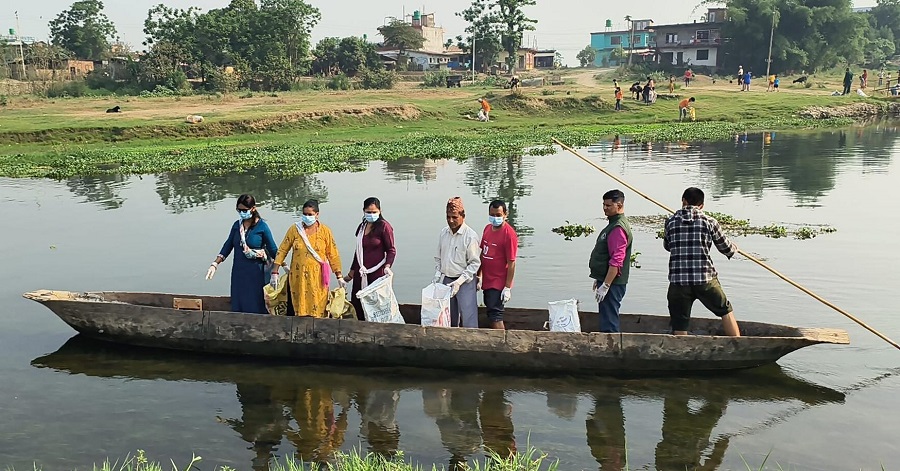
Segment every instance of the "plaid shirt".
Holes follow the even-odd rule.
[[[670,252],[669,267],[669,282],[678,285],[703,285],[718,277],[710,255],[710,249],[713,243],[722,254],[731,259],[737,251],[737,247],[724,234],[718,221],[702,212],[698,207],[686,206],[667,219],[665,227],[664,248]]]

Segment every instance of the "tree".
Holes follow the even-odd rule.
[[[900,0],[878,0],[877,5],[868,13],[871,26],[878,31],[877,37],[885,37],[886,35],[882,30],[886,28],[890,30],[893,38],[895,49],[900,48]]]
[[[384,45],[388,47],[397,48],[401,54],[405,51],[410,50],[417,50],[421,48],[425,41],[425,37],[415,28],[411,25],[397,19],[393,19],[389,24],[378,27],[379,34],[384,38]]]
[[[597,50],[592,47],[588,45],[577,54],[576,58],[579,62],[581,67],[586,67],[595,63],[597,55]]]
[[[78,59],[101,60],[109,50],[110,41],[116,36],[116,30],[114,25],[103,12],[103,2],[99,0],[80,0],[72,4],[69,9],[62,12],[49,23],[52,43],[72,52]]]
[[[455,14],[469,23],[465,30],[469,37],[457,36],[458,47],[462,49],[467,55],[471,56],[474,42],[475,54],[475,67],[479,70],[486,71],[488,67],[494,63],[502,50],[500,26],[492,13],[491,0],[474,0],[469,8]]]
[[[497,14],[498,20],[504,27],[501,33],[501,43],[507,54],[506,62],[510,73],[514,72],[517,60],[518,50],[521,46],[523,35],[525,31],[534,31],[537,20],[530,19],[524,13],[522,9],[527,6],[535,6],[536,0],[496,0],[495,4],[498,12]]]
[[[728,0],[729,21],[722,27],[725,54],[736,63],[725,66],[737,68],[738,63],[760,75],[766,70],[767,48],[760,48],[758,44],[768,44],[773,15],[775,15],[775,28],[772,52],[772,72],[786,72],[802,70],[812,71],[836,66],[843,63],[857,64],[863,61],[869,27],[866,15],[851,12],[851,0]]]

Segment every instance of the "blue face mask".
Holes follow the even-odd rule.
[[[301,216],[301,220],[302,224],[308,227],[308,226],[312,226],[316,221],[316,216],[314,215],[308,215],[304,214],[302,215]]]
[[[494,217],[496,216],[489,216],[488,220],[489,220],[490,224],[495,227],[498,227],[502,225],[504,221],[504,217],[500,216]]]
[[[364,217],[365,221],[369,223],[373,223],[377,221],[379,219],[380,215],[379,213],[365,213]]]
[[[241,220],[247,220],[251,218],[252,216],[252,211],[244,211],[238,210],[238,213]]]

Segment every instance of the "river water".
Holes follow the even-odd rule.
[[[879,469],[900,462],[900,428],[892,412],[898,407],[900,352],[746,260],[715,259],[738,319],[806,326],[843,328],[850,332],[851,346],[814,346],[784,357],[777,366],[712,377],[636,379],[502,376],[438,371],[306,366],[115,347],[82,339],[48,310],[19,296],[33,289],[154,291],[227,295],[229,262],[212,282],[203,277],[235,218],[234,199],[243,192],[253,193],[279,241],[308,196],[322,199],[321,220],[334,230],[346,266],[350,263],[362,199],[373,194],[381,198],[385,217],[395,226],[398,249],[395,288],[401,301],[414,303],[433,273],[432,259],[447,197],[460,195],[466,203],[470,225],[480,231],[486,221],[488,201],[499,196],[508,201],[522,243],[512,306],[543,307],[549,301],[575,297],[586,303],[592,298],[586,265],[594,237],[566,241],[549,230],[568,221],[603,226],[600,195],[617,184],[571,155],[557,155],[488,160],[372,162],[365,171],[272,180],[247,168],[222,176],[186,173],[125,177],[76,178],[64,181],[0,179],[0,198],[5,216],[0,293],[0,467],[70,469],[142,449],[152,458],[186,464],[193,453],[203,457],[200,470],[226,465],[239,469],[263,469],[269,457],[298,452],[305,460],[325,460],[335,450],[405,451],[407,459],[448,464],[483,457],[485,448],[525,450],[529,442],[559,461],[562,469],[647,469],[746,469],[743,459],[756,469],[769,454],[768,469],[805,469]],[[692,145],[603,142],[583,153],[669,206],[678,206],[683,188],[696,185],[707,191],[707,209],[750,219],[753,224],[829,224],[838,231],[805,241],[752,236],[736,239],[737,244],[894,338],[900,338],[896,308],[900,255],[893,242],[900,229],[895,207],[900,195],[900,132],[892,124],[813,133],[737,136],[734,142]],[[635,232],[635,245],[642,268],[633,272],[622,311],[666,314],[666,253],[652,230]],[[654,206],[627,191],[626,213],[637,216],[661,213]],[[708,316],[698,304],[694,315]]]

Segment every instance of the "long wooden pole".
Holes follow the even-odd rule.
[[[738,249],[738,253],[762,267],[783,280],[827,306],[840,313],[896,348],[900,350],[900,345],[848,312],[830,302],[771,267],[767,264],[742,250]],[[579,153],[556,138],[551,138],[555,143],[559,145],[565,150],[573,154],[625,187],[670,213],[675,213],[672,209],[668,207],[632,186],[617,176],[609,172],[592,161],[583,156]]]

